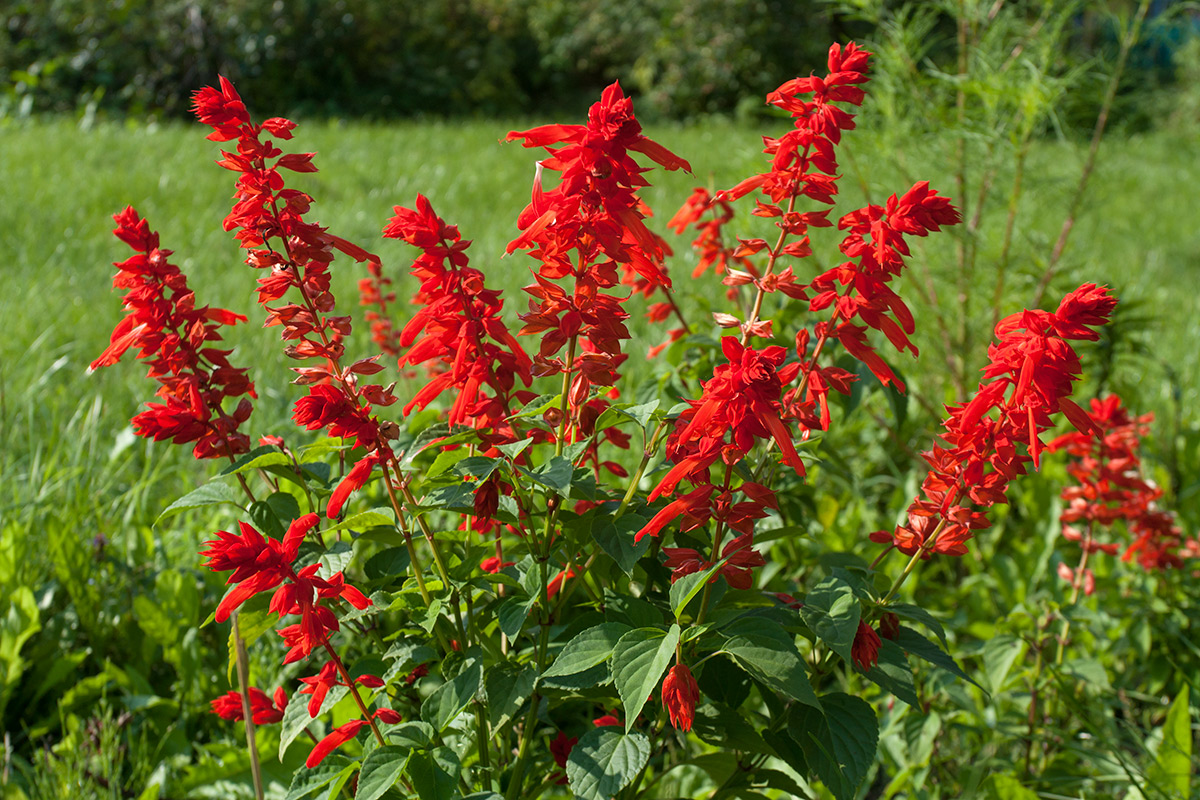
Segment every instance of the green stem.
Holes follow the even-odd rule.
[[[235,640],[236,668],[241,696],[246,739],[256,800],[263,800],[264,795],[261,765],[255,739],[255,725],[252,718],[252,711],[249,692],[250,687],[248,658],[245,643],[239,631],[238,610],[231,612],[232,634]]]

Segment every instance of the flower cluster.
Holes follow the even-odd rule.
[[[1119,542],[1098,542],[1099,530],[1123,521],[1132,539],[1125,549],[1123,560],[1136,558],[1148,570],[1180,567],[1184,563],[1179,553],[1182,544],[1182,533],[1172,514],[1157,507],[1163,491],[1142,476],[1139,453],[1141,438],[1147,434],[1154,415],[1132,416],[1116,394],[1104,398],[1091,400],[1089,415],[1095,427],[1095,432],[1069,432],[1052,441],[1047,447],[1048,451],[1064,450],[1073,457],[1066,470],[1078,483],[1063,489],[1061,495],[1067,506],[1060,516],[1063,537],[1068,541],[1079,543],[1084,557],[1097,551],[1115,555],[1120,548]],[[1076,569],[1062,563],[1059,569],[1060,576],[1090,595],[1094,589],[1094,575],[1085,560]]]
[[[402,409],[406,415],[414,408],[422,409],[444,392],[451,391],[456,395],[447,417],[451,426],[464,424],[500,433],[499,442],[512,441],[509,417],[517,378],[527,387],[531,382],[531,361],[501,319],[502,302],[498,291],[486,288],[483,273],[469,265],[466,250],[471,242],[463,240],[456,226],[445,224],[424,196],[418,195],[415,209],[394,206],[394,215],[382,232],[385,238],[400,239],[422,250],[410,269],[421,285],[412,303],[420,306],[400,334],[399,345],[408,349],[400,364],[431,364],[429,381]]]
[[[368,260],[367,265],[369,276],[359,280],[360,305],[366,309],[364,317],[371,327],[372,340],[383,354],[395,357],[400,354],[399,334],[395,330],[388,312],[388,305],[396,302],[396,293],[386,288],[392,285],[392,280],[384,275],[380,262]]]
[[[273,698],[256,687],[250,687],[248,691],[252,721],[256,726],[281,722],[288,703],[288,699],[282,687],[276,689]],[[240,721],[244,719],[243,698],[239,692],[232,691],[212,700],[210,704],[212,712],[226,721]]]
[[[321,600],[340,597],[359,609],[366,608],[371,602],[358,589],[346,584],[340,571],[325,579],[316,576],[320,565],[315,563],[297,570],[293,567],[305,537],[318,523],[319,519],[314,512],[292,521],[282,541],[265,537],[250,524],[240,521],[240,535],[224,531],[216,531],[217,539],[207,541],[208,549],[200,552],[209,559],[205,565],[217,572],[233,571],[227,582],[233,586],[217,607],[215,619],[221,623],[248,599],[263,592],[274,589],[269,608],[280,615],[300,614],[301,622],[278,631],[291,648],[283,663],[291,663],[309,655],[313,649],[327,645],[329,632],[339,630],[339,624],[332,610],[321,604]]]
[[[117,267],[112,286],[127,291],[122,301],[127,313],[112,333],[110,344],[88,369],[113,365],[132,347],[149,365],[148,376],[161,383],[157,395],[163,403],[150,403],[147,410],[132,417],[136,434],[159,441],[170,440],[176,444],[195,443],[193,453],[196,458],[228,457],[249,451],[249,438],[237,429],[253,412],[249,397],[257,397],[245,370],[229,365],[229,352],[209,345],[222,339],[219,328],[247,318],[224,309],[198,305],[182,271],[168,260],[173,252],[159,247],[159,237],[131,206],[114,216],[117,226],[113,233],[136,252]],[[222,409],[224,399],[243,397],[231,414]]]
[[[320,521],[317,514],[311,513],[291,522],[282,541],[265,537],[249,523],[239,522],[240,535],[218,530],[201,555],[208,558],[206,565],[215,571],[233,571],[226,583],[234,585],[217,607],[215,618],[220,623],[252,596],[271,591],[269,609],[280,616],[299,615],[300,621],[277,630],[289,649],[283,664],[299,661],[321,647],[330,657],[316,676],[302,678],[301,694],[309,694],[308,715],[316,718],[329,692],[334,686],[380,688],[384,683],[377,676],[365,674],[352,679],[330,643],[329,635],[341,628],[337,616],[323,601],[340,599],[361,610],[370,606],[372,602],[356,588],[346,583],[341,571],[324,578],[318,576],[319,562],[296,569],[301,543]],[[363,726],[379,721],[391,724],[400,723],[400,716],[391,709],[381,708],[369,715],[363,706],[363,718],[351,721],[337,728],[318,743],[308,758],[309,768],[319,763],[329,752],[355,736]],[[231,720],[233,698],[237,699],[240,714],[240,695],[232,694],[212,702],[215,712]],[[268,706],[253,712],[253,721],[278,721]],[[276,693],[276,707],[280,719],[287,699],[279,689]],[[256,690],[251,689],[251,702],[253,707]]]
[[[950,417],[944,422],[946,447],[936,446],[922,455],[931,467],[922,485],[922,495],[908,508],[908,520],[893,532],[879,531],[870,535],[873,541],[893,544],[904,553],[928,558],[931,552],[955,556],[965,555],[973,531],[990,526],[986,515],[963,504],[964,498],[983,508],[1004,502],[1009,481],[1026,472],[1027,463],[1037,467],[1042,446],[1039,435],[1054,425],[1051,415],[1060,412],[1078,429],[1091,434],[1096,426],[1087,413],[1068,398],[1080,370],[1079,359],[1069,340],[1097,340],[1095,328],[1107,322],[1117,302],[1105,288],[1086,283],[1064,297],[1056,311],[1027,310],[1001,320],[994,329],[998,340],[989,347],[989,364],[984,370],[984,381],[970,403],[949,407]]]
[[[671,284],[662,266],[664,242],[649,231],[643,220],[649,213],[635,191],[647,183],[629,151],[640,152],[667,169],[690,169],[688,163],[643,135],[631,103],[615,82],[603,92],[600,101],[590,108],[587,125],[548,125],[508,134],[508,140],[522,139],[525,147],[544,147],[551,156],[539,162],[531,202],[517,219],[522,234],[507,245],[509,254],[522,248],[540,262],[534,283],[524,290],[532,296],[529,311],[521,316],[523,334],[543,334],[539,351],[534,357],[534,375],[574,374],[570,388],[572,416],[578,421],[592,385],[612,386],[622,360],[621,341],[629,338],[622,298],[604,292],[619,284],[618,267],[627,267],[654,287]],[[542,189],[541,174],[547,169],[562,173],[559,185],[549,191]],[[570,276],[575,286],[565,289],[556,282]],[[566,360],[556,356],[566,346]]]
[[[221,142],[237,140],[235,153],[224,151],[218,165],[239,173],[234,205],[224,224],[249,252],[247,264],[270,273],[259,280],[259,301],[267,310],[266,326],[282,326],[281,338],[289,343],[285,353],[297,360],[317,359],[319,366],[295,368],[298,384],[311,386],[309,395],[297,401],[293,419],[308,430],[328,429],[330,435],[353,439],[354,446],[368,451],[349,472],[330,498],[326,515],[335,519],[349,494],[367,483],[375,466],[384,465],[393,457],[384,425],[370,414],[372,406],[387,406],[397,401],[391,387],[358,384],[358,377],[379,373],[383,368],[373,356],[343,367],[344,337],[351,332],[350,317],[332,315],[334,304],[328,269],[337,250],[360,262],[378,263],[378,257],[304,219],[313,201],[309,195],[286,187],[280,169],[314,173],[313,153],[283,153],[266,134],[285,140],[291,139],[295,123],[278,117],[254,125],[234,86],[222,76],[219,89],[207,86],[194,94],[194,110],[200,121],[215,129],[207,138]],[[299,293],[299,301],[272,307],[266,304],[280,300],[293,288]],[[271,240],[279,243],[278,249],[270,246]]]

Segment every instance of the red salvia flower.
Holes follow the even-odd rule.
[[[629,154],[638,151],[667,169],[690,169],[688,163],[643,135],[630,101],[614,82],[590,109],[587,125],[549,125],[507,135],[509,140],[521,139],[526,147],[544,147],[550,155],[538,164],[531,202],[517,219],[522,234],[507,245],[509,254],[521,248],[540,262],[534,283],[524,290],[532,296],[528,313],[521,315],[523,335],[540,334],[543,340],[534,360],[533,375],[582,374],[587,382],[574,381],[570,407],[572,419],[578,423],[591,386],[612,386],[622,357],[621,341],[629,338],[622,298],[606,293],[621,281],[618,266],[639,276],[643,294],[670,283],[662,266],[664,242],[647,228],[643,220],[650,213],[635,192],[647,183],[641,176],[646,171]],[[542,172],[547,169],[561,173],[560,184],[548,191],[542,189]],[[574,286],[566,289],[556,282],[572,277]],[[569,350],[566,360],[556,356],[565,346]]]
[[[329,266],[336,250],[360,262],[367,262],[372,275],[378,274],[378,257],[304,219],[313,201],[309,195],[286,187],[281,170],[316,172],[312,153],[283,153],[268,136],[289,141],[295,124],[279,117],[254,124],[233,85],[222,76],[219,89],[207,87],[194,93],[194,109],[200,121],[214,128],[211,140],[237,142],[234,152],[223,151],[219,165],[239,174],[234,205],[224,222],[226,230],[232,230],[248,254],[247,263],[268,273],[259,280],[259,302],[267,309],[266,325],[282,327],[281,338],[289,343],[285,351],[292,359],[324,362],[319,366],[297,367],[297,384],[310,386],[310,395],[297,402],[294,419],[309,430],[327,429],[330,435],[352,439],[356,447],[368,448],[369,466],[385,464],[393,457],[381,422],[370,414],[372,406],[385,406],[395,402],[391,387],[359,384],[359,379],[384,369],[371,357],[343,367],[344,339],[351,331],[350,317],[333,315],[334,298],[330,291]],[[330,517],[336,517],[349,492],[365,484],[370,476],[361,470],[336,495],[337,503]],[[268,307],[294,290],[299,301]]]
[[[319,565],[314,564],[296,571],[293,566],[305,535],[318,523],[317,514],[309,514],[291,523],[282,542],[264,536],[248,523],[240,522],[241,536],[218,530],[216,539],[208,541],[209,549],[200,553],[208,558],[207,566],[215,571],[234,570],[227,582],[235,585],[218,606],[215,617],[221,623],[245,601],[259,593],[274,590],[269,607],[281,617],[287,614],[300,614],[300,623],[279,630],[291,650],[284,662],[289,663],[307,655],[314,649],[327,643],[328,632],[340,629],[336,617],[329,609],[320,605],[321,600],[339,597],[361,610],[372,603],[359,590],[346,584],[340,571],[325,579],[316,576]]]
[[[418,195],[415,209],[394,206],[395,214],[384,229],[384,237],[403,240],[421,249],[411,272],[422,284],[413,302],[421,305],[400,334],[399,345],[408,349],[400,364],[429,364],[431,378],[403,409],[406,415],[414,408],[424,408],[439,395],[449,391],[455,398],[448,415],[449,424],[512,431],[506,420],[511,412],[515,378],[527,386],[531,383],[531,361],[501,319],[502,302],[497,291],[486,288],[482,272],[469,266],[466,250],[471,242],[462,240],[457,227],[444,223],[424,196]]]
[[[860,620],[851,648],[851,656],[854,662],[864,671],[869,671],[871,667],[878,662],[878,653],[881,643],[879,635],[866,623]]]
[[[346,742],[356,737],[363,727],[367,726],[369,722],[363,719],[356,719],[348,722],[336,728],[316,744],[306,760],[306,765],[310,770],[320,764],[326,756]],[[390,709],[379,708],[370,715],[375,719],[386,724],[398,724],[402,718],[398,713]]]
[[[967,498],[985,508],[1004,501],[1009,481],[1026,471],[1026,464],[1037,466],[1042,445],[1039,436],[1053,424],[1051,413],[1062,412],[1077,429],[1090,432],[1096,428],[1091,418],[1067,397],[1080,373],[1079,358],[1067,339],[1094,339],[1098,336],[1089,326],[1104,323],[1112,313],[1117,301],[1103,289],[1087,283],[1066,296],[1055,313],[1030,309],[1006,318],[996,326],[997,342],[989,347],[990,364],[984,369],[985,381],[969,404],[950,407],[943,437],[948,447],[937,446],[923,455],[931,469],[922,486],[922,496],[909,507],[909,520],[890,534],[882,531],[871,534],[872,541],[892,543],[904,553],[963,555],[974,531],[990,525],[985,515],[961,504]]]
[[[244,397],[230,414],[222,409],[226,397],[257,396],[245,370],[232,367],[228,360],[230,352],[208,344],[222,339],[218,328],[247,319],[228,310],[199,306],[183,272],[168,260],[173,252],[159,247],[159,237],[131,206],[114,216],[117,226],[113,233],[137,252],[120,264],[112,286],[126,291],[123,301],[127,314],[114,330],[108,348],[92,363],[88,371],[117,363],[125,352],[136,347],[139,357],[150,365],[148,376],[161,383],[157,395],[164,403],[152,403],[132,420],[136,435],[181,444],[195,442],[193,453],[196,458],[228,457],[249,451],[249,438],[237,429],[251,415],[251,402]]]
[[[281,722],[287,706],[288,698],[281,687],[276,689],[273,698],[261,690],[251,686],[248,690],[251,707],[251,714],[253,725],[261,725]],[[228,721],[240,721],[244,719],[244,713],[241,694],[235,691],[231,691],[211,701],[210,705],[213,713]]]
[[[1101,529],[1123,522],[1131,538],[1122,557],[1126,562],[1135,556],[1145,569],[1177,568],[1184,564],[1179,552],[1183,545],[1182,532],[1170,514],[1156,507],[1163,494],[1161,489],[1143,477],[1139,452],[1141,438],[1147,434],[1154,415],[1134,417],[1121,404],[1121,398],[1114,394],[1102,399],[1092,399],[1088,416],[1093,424],[1094,430],[1070,432],[1048,444],[1047,451],[1065,449],[1073,458],[1066,470],[1078,483],[1063,489],[1061,495],[1067,506],[1060,515],[1063,538],[1079,543],[1083,555],[1098,552],[1115,554],[1121,546],[1118,542],[1101,542],[1097,537]],[[1094,584],[1090,569],[1084,567],[1074,570],[1064,564],[1059,567],[1060,576],[1074,585]],[[1092,311],[1085,309],[1077,316],[1087,320]]]
[[[698,684],[686,665],[678,663],[669,670],[662,684],[662,702],[668,713],[672,726],[681,731],[690,731],[694,721],[695,709],[700,696]]]

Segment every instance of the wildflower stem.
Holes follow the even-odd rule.
[[[377,742],[381,747],[386,744],[380,731],[362,699],[359,695],[354,682],[340,657],[329,643],[326,637],[322,643],[324,647],[349,690],[349,694],[353,697],[363,716],[372,730]]]
[[[412,542],[410,533],[403,524],[403,512],[395,492],[386,464],[383,464],[384,482],[392,507],[397,517],[397,523],[405,541],[414,575],[418,588],[423,600],[427,606],[431,603],[432,599],[425,584],[423,574],[424,569]],[[398,478],[400,473],[394,457],[391,461]]]
[[[880,602],[881,606],[885,605],[896,593],[916,567],[917,562],[927,555],[936,543],[938,537],[946,525],[946,518],[942,517],[934,531],[922,544],[912,556],[901,574]]]
[[[750,337],[750,327],[759,320],[759,316],[766,293],[761,282],[772,274],[776,262],[788,236],[788,230],[781,225],[780,234],[775,247],[770,250],[763,276],[756,283],[757,292],[753,308],[744,325],[740,342],[745,347]],[[797,195],[793,194],[789,199],[787,214],[793,213],[796,203]],[[807,162],[808,148],[806,146],[803,157],[798,162],[802,164]]]
[[[1085,572],[1092,547],[1094,520],[1090,520],[1081,544],[1082,550],[1080,561],[1074,573],[1072,583],[1072,591],[1067,606],[1072,607],[1076,604],[1083,586]],[[1062,627],[1058,637],[1055,661],[1055,666],[1062,666],[1067,639],[1071,625],[1070,619],[1064,615]]]
[[[263,800],[264,795],[261,768],[255,737],[255,728],[249,693],[249,672],[248,657],[244,641],[240,634],[238,619],[238,610],[231,612],[232,633],[235,643],[236,666],[241,696],[247,746],[256,800]]]
[[[517,757],[504,800],[515,800],[520,796],[523,788],[525,772],[529,754],[529,749],[536,729],[537,717],[537,709],[540,697],[536,689],[530,699],[531,705],[523,723],[523,727]],[[542,672],[549,639],[549,626],[543,624],[536,656],[536,664],[538,675]]]

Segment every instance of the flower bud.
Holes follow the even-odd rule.
[[[696,705],[699,699],[699,690],[697,682],[686,665],[677,663],[668,673],[662,684],[662,701],[668,712],[671,723],[677,730],[690,731],[694,720]]]

